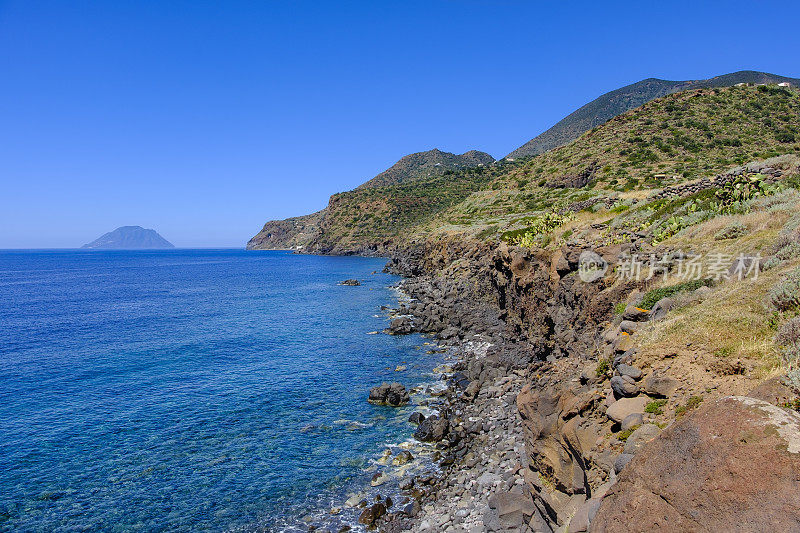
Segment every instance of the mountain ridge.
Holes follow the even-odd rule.
[[[669,186],[719,173],[746,162],[794,152],[796,140],[800,141],[796,88],[756,82],[793,79],[749,70],[702,80],[675,82],[651,78],[638,83],[646,97],[672,90],[676,82],[700,88],[668,93],[616,116],[582,133],[579,137],[535,157],[516,160],[502,159],[495,162],[427,173],[425,165],[447,154],[436,149],[407,155],[384,172],[400,167],[404,172],[398,180],[381,174],[356,189],[331,195],[328,206],[315,214],[268,222],[247,244],[247,249],[294,249],[312,253],[380,255],[407,241],[445,232],[469,232],[484,238],[516,228],[516,219],[574,198],[582,200],[598,195],[603,188],[616,194],[635,189]],[[631,102],[625,86],[618,91],[618,104],[629,107]],[[473,151],[452,158],[482,155]]]

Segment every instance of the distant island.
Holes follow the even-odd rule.
[[[93,241],[81,247],[85,249],[165,249],[174,248],[174,245],[165,239],[154,230],[142,228],[141,226],[123,226],[105,234]]]

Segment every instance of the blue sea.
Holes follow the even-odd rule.
[[[414,429],[405,421],[413,406],[395,410],[366,403],[369,388],[384,381],[400,381],[409,386],[431,380],[440,356],[426,353],[422,337],[369,334],[388,326],[383,305],[397,305],[396,277],[381,273],[385,260],[353,257],[327,257],[237,250],[73,251],[0,251],[0,530],[46,531],[281,530],[327,511],[370,480],[370,466],[385,444],[407,440]],[[338,286],[346,278],[360,279],[361,287]]]

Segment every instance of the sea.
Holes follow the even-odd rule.
[[[154,251],[96,251],[72,250],[0,251],[0,531],[295,531],[325,515],[356,527],[357,509],[341,508],[346,497],[359,494],[378,470],[383,449],[408,442],[414,429],[406,420],[415,407],[391,408],[367,404],[369,387],[396,380],[410,387],[435,382],[441,358],[420,335],[392,336],[379,332],[388,326],[387,307],[398,305],[397,277],[382,272],[385,258],[325,257],[274,251],[178,250]],[[358,278],[360,286],[341,286],[341,280]]]

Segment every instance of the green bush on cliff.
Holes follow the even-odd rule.
[[[787,274],[769,293],[769,301],[775,309],[781,312],[797,311],[800,307],[800,267]]]
[[[618,440],[625,442],[631,435],[634,431],[635,431],[642,426],[637,424],[633,426],[628,429],[620,431],[617,436]]]
[[[595,371],[597,377],[601,377],[607,374],[610,369],[610,365],[609,360],[604,358],[599,361]]]
[[[651,309],[660,300],[666,297],[670,297],[679,293],[693,291],[703,286],[713,286],[713,279],[708,279],[692,280],[669,286],[652,289],[645,294],[639,306],[644,309]]]
[[[695,395],[690,397],[684,405],[678,406],[675,410],[676,417],[680,417],[692,410],[697,408],[703,401],[703,397]]]
[[[788,368],[785,382],[796,390],[800,391],[800,318],[794,317],[781,325],[775,337],[775,342],[786,366]]]
[[[663,413],[662,408],[668,401],[665,399],[659,399],[649,402],[645,407],[645,413],[656,414],[654,415],[659,415]]]

